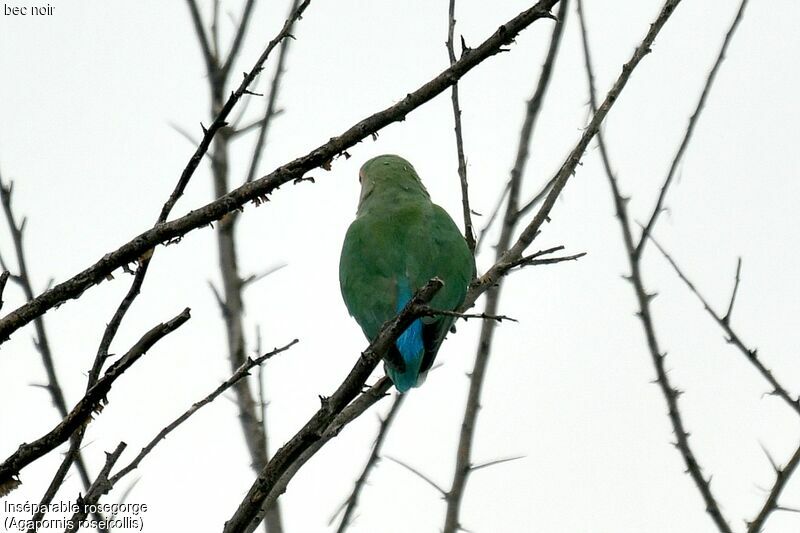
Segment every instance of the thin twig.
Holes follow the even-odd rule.
[[[518,216],[524,216],[538,205],[539,205],[549,192],[551,187],[555,182],[555,177],[553,177],[541,188],[539,192],[532,197],[526,204],[519,208],[518,212]]]
[[[740,256],[737,261],[737,264],[733,289],[727,310],[723,318],[726,323],[730,322],[735,301],[738,289],[740,282],[740,276],[741,272],[742,260]]]
[[[476,243],[475,255],[477,255],[480,250],[481,246],[485,239],[486,235],[491,228],[499,213],[503,205],[510,188],[510,181],[507,181],[500,195],[499,196],[495,205],[491,212],[489,219],[481,230]]]
[[[511,457],[500,459],[490,461],[471,466],[470,468],[472,472],[482,469],[506,463],[522,459],[523,459],[527,456],[514,456]]]
[[[424,481],[431,486],[445,498],[448,493],[430,478],[418,470],[412,467],[406,463],[390,456],[385,456],[385,458],[403,467]]]
[[[503,315],[491,315],[484,313],[464,313],[453,311],[444,310],[432,308],[426,306],[421,309],[424,316],[446,316],[464,319],[464,320],[473,319],[489,320],[499,322],[505,321],[518,322],[516,319]]]
[[[461,189],[465,238],[470,250],[474,255],[476,247],[476,241],[471,216],[468,188],[466,162],[464,152],[460,105],[459,101],[458,84],[454,83],[451,89],[451,97],[454,120],[454,126],[458,166],[458,172]],[[448,35],[446,45],[451,67],[456,61],[455,51],[453,42],[455,26],[455,0],[449,0]],[[469,49],[463,48],[462,54],[469,53]],[[464,42],[462,37],[462,48]]]
[[[214,0],[212,11],[212,21],[210,26],[211,34],[211,39],[210,39],[214,57],[220,57],[219,27],[219,22],[220,0]]]
[[[192,136],[189,132],[182,127],[178,125],[173,123],[169,123],[169,126],[181,136],[188,141],[191,145],[196,147],[200,142]],[[214,159],[212,153],[207,152],[203,155],[206,157],[213,163]]]
[[[766,500],[755,519],[751,522],[747,522],[747,533],[760,533],[766,521],[772,512],[781,509],[778,502],[780,496],[786,484],[800,463],[800,447],[798,447],[791,458],[783,468],[778,468],[770,458],[776,478],[772,488],[768,494]]]
[[[569,261],[574,261],[588,254],[585,252],[578,253],[566,256],[538,259],[535,254],[533,255],[525,256],[516,261],[512,262],[512,268],[521,267],[547,265],[556,264]]]
[[[216,68],[218,59],[217,58],[212,51],[211,45],[207,36],[205,30],[197,4],[195,0],[187,0],[188,5],[194,28],[198,38],[203,56],[208,72],[212,72]]]

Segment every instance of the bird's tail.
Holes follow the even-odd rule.
[[[416,319],[396,340],[395,344],[405,364],[405,368],[402,372],[388,364],[385,365],[386,371],[398,391],[404,392],[420,384],[419,373],[425,351],[423,339],[423,325],[421,319]],[[410,287],[406,282],[398,287],[397,312],[403,309],[410,299],[412,295]]]

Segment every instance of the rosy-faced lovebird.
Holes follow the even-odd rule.
[[[417,290],[435,276],[445,283],[430,302],[430,307],[441,310],[455,311],[464,301],[468,286],[475,273],[474,259],[459,229],[444,209],[433,203],[415,170],[409,162],[396,155],[382,155],[367,161],[360,170],[361,193],[356,218],[349,227],[342,248],[339,271],[341,291],[347,308],[370,341],[376,337],[382,325],[399,313]],[[422,384],[453,321],[453,317],[438,315],[416,319],[399,337],[391,349],[395,352],[386,360],[385,369],[397,389],[402,392]],[[397,368],[389,362],[392,358],[405,361],[405,369]]]

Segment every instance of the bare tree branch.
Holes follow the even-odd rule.
[[[211,32],[211,46],[213,50],[213,57],[220,57],[219,25],[220,0],[214,0],[212,11],[212,20],[210,28]],[[200,25],[202,29],[202,21]]]
[[[641,319],[651,357],[657,374],[657,382],[668,405],[669,416],[676,439],[675,445],[680,452],[689,473],[703,498],[707,512],[720,532],[728,533],[732,531],[721,511],[720,507],[710,488],[710,480],[706,479],[689,443],[689,435],[685,428],[678,404],[679,390],[672,385],[665,365],[666,353],[662,352],[656,334],[650,306],[654,294],[648,293],[644,285],[640,263],[642,246],[634,244],[630,220],[627,210],[627,200],[620,192],[617,179],[612,170],[607,151],[602,135],[598,135],[601,157],[611,188],[631,271],[629,279],[633,286],[639,306],[638,316]],[[582,8],[582,1],[578,0],[578,12],[581,25],[586,71],[589,84],[590,102],[593,110],[597,107],[595,95],[594,79],[585,21]],[[690,130],[694,127],[722,57],[739,19],[738,15],[726,37],[720,57],[715,64],[703,90],[701,102],[690,122]],[[657,208],[647,227],[642,232],[643,237],[650,234],[665,193],[677,165],[677,160],[685,149],[691,134],[689,130],[685,137],[662,191]]]
[[[353,490],[340,509],[343,513],[339,526],[336,533],[345,533],[353,520],[355,511],[359,503],[359,498],[371,471],[377,464],[381,457],[381,450],[387,436],[390,428],[396,416],[403,404],[406,395],[397,393],[394,397],[394,400],[385,417],[380,422],[380,426],[370,455],[361,473],[355,483]],[[338,510],[328,524],[330,526],[339,514]]]
[[[647,241],[647,237],[651,234],[658,217],[663,210],[664,200],[679,165],[691,139],[698,120],[704,107],[714,81],[725,56],[730,43],[743,16],[748,0],[743,0],[731,25],[724,39],[722,46],[715,62],[709,73],[695,110],[689,121],[687,129],[683,138],[673,159],[652,213],[640,236],[636,249],[637,256],[641,256]]]
[[[212,52],[210,43],[205,31],[204,25],[197,5],[196,0],[187,0],[194,28],[198,38],[207,70],[210,74],[216,67],[218,58]]]
[[[83,497],[79,496],[76,503],[78,508],[69,521],[64,533],[71,533],[79,530],[88,513],[88,509],[97,503],[102,495],[107,494],[113,486],[108,479],[111,470],[124,450],[126,446],[125,442],[120,442],[113,453],[106,453],[106,461],[100,472]]]
[[[461,188],[465,238],[470,250],[474,255],[476,247],[475,234],[471,218],[466,165],[463,143],[461,112],[459,101],[458,84],[454,83],[451,89],[453,114],[458,166],[458,172]],[[446,45],[451,67],[456,61],[453,39],[456,21],[455,16],[455,0],[449,0],[449,12],[448,35]],[[462,55],[469,52],[462,38]]]
[[[528,147],[539,112],[551,78],[553,66],[558,52],[569,1],[562,0],[559,6],[558,21],[553,29],[546,59],[533,95],[528,102],[517,151],[516,159],[508,184],[508,196],[501,234],[496,245],[495,256],[497,261],[502,260],[512,241],[512,236],[518,221],[518,199],[529,151]],[[482,323],[478,351],[470,378],[470,384],[466,406],[459,436],[459,442],[456,455],[456,463],[450,490],[444,493],[447,506],[443,533],[454,533],[460,528],[459,515],[464,490],[470,470],[471,450],[484,376],[491,350],[491,344],[496,324],[493,320]],[[494,316],[498,314],[499,298],[503,278],[500,274],[490,282],[483,284],[489,289],[483,314]],[[510,265],[520,257],[506,259]],[[475,302],[468,297],[465,308]],[[481,280],[487,279],[485,274],[475,286],[480,286]],[[509,266],[503,273],[510,271],[513,266]]]
[[[109,367],[101,379],[88,391],[62,421],[48,433],[31,443],[24,443],[0,465],[0,496],[4,496],[19,485],[18,475],[21,469],[43,456],[65,441],[81,426],[90,422],[93,414],[101,411],[113,383],[157,342],[186,322],[190,317],[190,312],[188,308],[168,322],[159,324],[144,334],[136,344],[121,358]]]

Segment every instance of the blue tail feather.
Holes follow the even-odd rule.
[[[386,370],[398,391],[404,392],[417,385],[421,363],[425,352],[422,333],[422,319],[416,319],[396,340],[395,344],[405,363],[406,369],[401,373],[387,364]],[[412,294],[407,280],[402,280],[398,285],[397,312],[401,311],[411,298]]]

